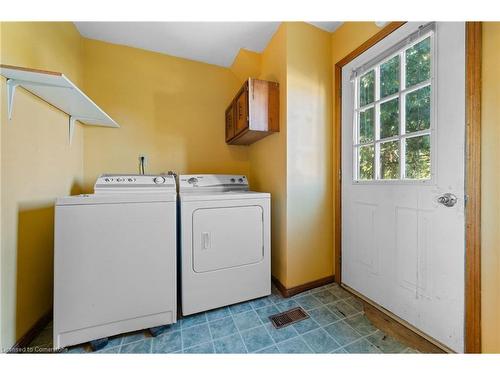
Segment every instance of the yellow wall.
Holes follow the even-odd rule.
[[[52,308],[53,222],[53,205],[56,197],[78,192],[83,172],[83,138],[81,127],[77,126],[72,145],[68,145],[68,116],[21,89],[17,90],[12,120],[8,122],[5,97],[5,79],[0,77],[1,101],[1,204],[2,208],[1,267],[1,346],[8,349],[42,316]],[[78,85],[82,83],[81,38],[72,23],[1,23],[1,42],[0,59],[1,63],[63,72]]]
[[[500,148],[500,54],[498,47],[500,43],[500,22],[483,24],[482,89],[482,222],[482,351],[500,353],[500,170],[498,152]]]
[[[301,21],[287,24],[287,206],[287,259],[288,265],[286,287],[292,287],[333,275],[333,250],[332,221],[333,217],[332,190],[332,121],[331,112],[332,93],[331,34]]]
[[[265,138],[250,146],[250,180],[254,190],[269,191],[272,195],[272,273],[285,287],[289,288],[325,277],[333,274],[332,210],[331,133],[331,45],[330,34],[305,23],[295,22],[281,25],[264,51],[260,63],[260,79],[280,82],[280,132]],[[239,76],[246,79],[248,72],[259,71],[257,59],[252,63],[245,65]],[[239,64],[240,54],[233,65]]]
[[[171,170],[181,173],[220,173],[249,174],[248,148],[225,145],[224,111],[239,87],[239,81],[229,69],[133,48],[84,39],[84,90],[91,97],[121,125],[120,129],[89,127],[84,128],[84,157],[85,191],[91,191],[96,178],[100,173],[138,173],[138,154],[147,154],[150,163],[146,168],[146,173],[159,173]]]
[[[334,90],[337,84],[335,81],[334,68],[335,64],[375,34],[381,30],[377,27],[374,22],[345,22],[331,35],[332,68],[332,85]],[[333,155],[337,155],[339,151],[337,149],[335,140],[332,145]],[[335,242],[335,233],[334,229],[337,224],[334,217],[332,221],[333,223],[333,239]],[[332,94],[332,108],[335,108],[335,98]],[[334,127],[335,113],[333,113],[332,123]],[[335,208],[335,199],[332,203],[334,210]],[[336,261],[335,256],[333,260],[334,268]],[[335,171],[336,176],[339,171]]]
[[[250,170],[250,182],[254,190],[271,192],[271,218],[272,268],[272,274],[282,282],[286,284],[286,267],[287,259],[286,246],[287,242],[286,231],[286,148],[287,118],[287,106],[286,97],[287,87],[286,74],[287,70],[286,63],[286,48],[287,24],[282,24],[277,31],[262,54],[261,61],[261,79],[278,82],[280,86],[280,132],[271,135],[249,146]]]
[[[251,78],[256,78],[260,76],[261,72],[262,55],[261,54],[244,49],[240,49],[231,66],[230,69],[236,76],[242,84],[246,79]]]

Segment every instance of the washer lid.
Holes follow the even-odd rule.
[[[178,194],[181,202],[192,201],[207,201],[230,200],[257,199],[270,199],[272,194],[268,193],[248,191],[236,191],[210,192],[206,192],[199,191],[195,192],[186,192]]]
[[[137,194],[127,193],[123,194],[118,193],[114,194],[85,194],[74,196],[69,196],[57,198],[56,202],[56,206],[75,205],[89,205],[106,204],[129,203],[143,203],[166,202],[175,202],[177,197],[175,193],[135,193]]]

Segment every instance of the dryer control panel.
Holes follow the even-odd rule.
[[[227,191],[242,190],[246,191],[249,187],[247,177],[243,175],[223,175],[202,174],[198,175],[180,175],[179,180],[179,188],[180,192],[207,190],[214,191]]]

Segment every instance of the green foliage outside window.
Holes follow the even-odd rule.
[[[385,102],[380,105],[380,137],[381,139],[395,136],[399,134],[399,98],[395,98],[395,99]]]
[[[398,179],[400,174],[399,169],[399,141],[391,141],[380,144],[380,179]]]
[[[374,178],[374,148],[373,144],[368,146],[361,146],[359,149],[359,178],[362,180],[370,180]]]
[[[431,174],[430,149],[430,138],[429,134],[424,136],[414,137],[406,139],[406,178],[411,179],[429,179]]]
[[[430,36],[412,47],[406,50],[406,87],[410,87],[430,78],[431,65],[430,42]]]
[[[374,122],[375,124],[374,115],[374,108],[372,107],[360,113],[360,143],[365,143],[374,141]]]
[[[429,85],[406,95],[406,133],[429,129],[430,127],[430,97],[431,89]]]
[[[394,94],[398,92],[400,88],[400,56],[398,55],[392,58],[380,66],[380,97],[383,98],[389,95]]]
[[[403,139],[383,142],[377,145],[379,152],[379,170],[377,174],[379,179],[401,179],[401,166],[407,179],[429,179],[431,175],[431,161],[430,134],[406,138],[406,134],[410,135],[415,132],[429,130],[431,123],[431,84],[401,95],[405,99],[403,108],[400,108],[400,101],[399,97],[377,104],[359,113],[359,137],[358,142],[367,144],[358,148],[358,165],[359,169],[358,178],[362,180],[370,180],[375,178],[375,141],[398,136],[403,132]],[[376,68],[367,72],[359,78],[359,106],[363,107],[397,93],[404,89],[410,89],[414,86],[430,79],[431,75],[431,36],[405,50],[404,54],[399,54],[382,63],[379,67],[379,86],[377,96],[375,90]],[[405,147],[405,165],[400,166],[401,160],[400,150],[402,146],[401,141]],[[405,64],[405,85],[401,87],[401,64]],[[378,117],[380,131],[377,140],[375,136],[376,112]],[[403,111],[404,124],[400,124],[400,110]],[[404,125],[404,132],[399,128]],[[401,61],[402,56],[406,57]]]
[[[371,103],[375,100],[375,71],[371,70],[360,78],[359,84],[360,90],[360,106],[364,106]]]

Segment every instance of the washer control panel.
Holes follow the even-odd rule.
[[[172,175],[124,175],[104,174],[99,177],[96,182],[94,188],[95,193],[106,192],[134,192],[138,190],[147,190],[156,191],[160,190],[165,191],[175,191],[176,186],[175,177]]]
[[[218,175],[203,174],[199,175],[179,175],[179,187],[180,191],[191,191],[200,189],[221,190],[219,191],[234,190],[248,190],[248,181],[245,175]]]

